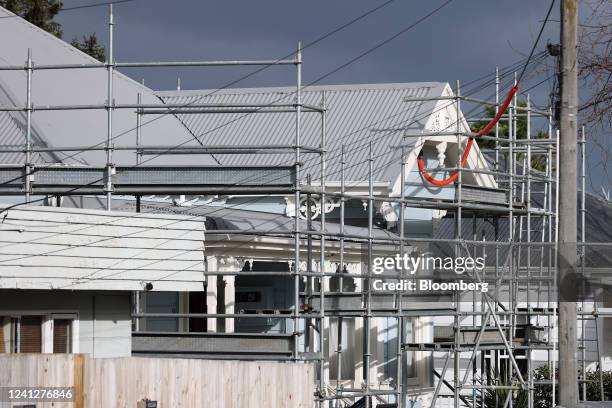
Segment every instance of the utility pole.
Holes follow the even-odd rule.
[[[561,0],[561,102],[559,156],[559,220],[557,265],[558,271],[558,296],[559,318],[558,330],[559,344],[559,404],[566,407],[575,405],[578,401],[578,391],[576,366],[577,336],[577,323],[576,300],[569,291],[576,286],[570,284],[577,263],[577,111],[577,0]]]

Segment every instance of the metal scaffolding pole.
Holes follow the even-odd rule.
[[[366,401],[365,408],[371,408],[370,372],[371,358],[371,321],[372,317],[371,312],[371,299],[373,258],[373,212],[374,202],[373,197],[374,193],[373,178],[373,163],[372,142],[369,142],[368,165],[368,199],[367,203],[368,207],[368,246],[367,250],[368,254],[367,278],[363,284],[362,290],[366,290],[365,303],[364,328],[364,344],[363,363]]]
[[[136,166],[140,166],[142,159],[142,150],[139,149],[142,144],[142,133],[141,127],[142,127],[141,123],[142,119],[141,113],[141,109],[137,107],[136,112]],[[137,207],[136,211],[140,213],[141,201],[141,195],[136,195],[136,207]],[[137,95],[137,105],[140,105],[142,97],[140,91]]]
[[[299,324],[300,302],[299,298],[300,278],[300,183],[301,155],[300,149],[301,141],[301,110],[300,110],[302,81],[301,74],[301,44],[298,43],[296,54],[296,73],[297,77],[296,92],[296,100],[298,108],[296,109],[295,122],[295,193],[294,197],[295,201],[294,219],[295,217],[294,262],[294,321],[293,334],[294,338],[293,351],[293,359],[299,360],[299,339],[300,335]],[[310,266],[307,266],[308,272],[310,272]]]
[[[107,67],[107,129],[106,152],[106,181],[105,185],[106,195],[106,209],[111,212],[112,208],[112,192],[113,186],[112,179],[113,173],[112,154],[113,132],[112,128],[113,122],[113,106],[114,102],[113,97],[113,74],[114,70],[113,63],[114,63],[113,56],[113,30],[114,26],[113,13],[113,5],[109,4],[109,18],[108,22],[109,32],[108,58]]]
[[[397,395],[396,400],[397,404],[397,408],[402,408],[403,406],[402,368],[403,360],[402,345],[404,341],[404,327],[402,314],[402,292],[397,293],[397,341],[396,364],[396,384],[395,384]],[[405,235],[405,206],[401,201],[399,211],[399,230],[401,242],[400,243],[400,256],[404,258],[405,248],[403,239]],[[405,149],[401,148],[401,155],[400,178],[400,195],[403,199],[406,194],[406,156]],[[400,280],[404,279],[404,270],[400,268]]]
[[[30,177],[32,162],[31,154],[32,142],[32,100],[31,96],[32,84],[32,71],[33,65],[32,56],[32,52],[30,48],[28,48],[28,52],[26,64],[27,79],[26,90],[26,132],[25,155],[25,199],[26,203],[30,203],[31,188],[30,183],[31,177]]]
[[[320,265],[319,269],[320,273],[319,293],[320,311],[321,318],[319,320],[319,344],[320,360],[319,375],[320,377],[319,388],[322,393],[326,389],[325,376],[325,359],[327,355],[325,347],[325,292],[326,288],[325,271],[325,264],[326,260],[325,256],[326,248],[325,234],[326,226],[326,197],[325,193],[326,185],[326,155],[325,151],[327,143],[326,134],[326,115],[325,108],[326,104],[325,95],[323,91],[321,105],[322,109],[321,118],[321,143],[320,164],[320,184],[321,188],[320,203],[320,212],[321,216],[320,227],[321,231],[320,240]]]
[[[499,162],[500,158],[499,153],[499,121],[497,121],[494,128],[495,136],[495,160],[494,169],[497,173],[499,170]],[[497,115],[499,111],[499,88],[500,84],[499,73],[499,69],[500,68],[496,67],[495,76],[495,115]]]
[[[344,266],[345,236],[344,238],[345,223],[344,219],[345,215],[345,161],[345,147],[343,144],[341,148],[340,167],[340,191],[341,195],[340,200],[340,237],[339,260],[339,267],[337,273],[339,273],[339,287],[338,292],[342,295],[344,282],[343,278],[344,270]],[[340,383],[342,379],[342,364],[343,342],[343,331],[342,327],[343,323],[343,319],[341,315],[337,319],[337,365],[336,388],[336,394],[339,394],[341,388]]]
[[[585,171],[585,165],[584,161],[585,157],[584,144],[585,137],[584,132],[584,125],[581,128],[581,133],[582,139],[580,143],[580,155],[581,177],[580,175],[581,189],[580,209],[581,235],[580,264],[581,268],[581,281],[582,283],[580,291],[581,295],[581,310],[584,311],[586,306],[584,277],[586,256],[585,235],[585,180],[586,176]],[[582,401],[587,401],[586,351],[586,320],[584,316],[581,316],[581,347],[581,383]]]
[[[527,176],[526,187],[526,204],[527,208],[526,223],[527,223],[526,230],[527,240],[528,246],[526,247],[527,257],[526,261],[527,265],[526,302],[530,306],[531,276],[531,246],[532,238],[531,234],[532,224],[531,211],[532,205],[531,201],[532,187],[532,158],[531,143],[527,143],[527,153],[525,163],[525,167]],[[532,353],[529,349],[525,351],[527,359],[528,391],[528,408],[533,408],[534,404],[534,388],[532,368]],[[526,139],[531,142],[531,103],[530,96],[528,93],[526,105],[527,109],[526,128]],[[530,315],[525,323],[528,325],[532,323]]]
[[[458,241],[462,239],[462,180],[463,176],[462,167],[462,157],[463,153],[462,138],[461,106],[460,97],[461,97],[460,82],[456,81],[456,120],[455,125],[457,145],[457,172],[458,176],[455,185],[455,199],[458,205],[456,211],[455,239]],[[454,322],[455,328],[455,347],[453,363],[454,363],[453,387],[454,391],[454,407],[459,408],[460,404],[461,387],[459,370],[460,368],[460,353],[458,350],[461,346],[461,322],[456,314]],[[455,306],[458,313],[461,309],[461,299],[459,293],[455,293]],[[458,243],[455,248],[455,257],[460,257],[460,248]]]

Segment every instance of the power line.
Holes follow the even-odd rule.
[[[79,6],[66,7],[62,7],[59,12],[69,11],[83,9],[108,5],[112,5],[137,1],[138,0],[114,0],[116,1],[111,1],[95,3]]]
[[[111,5],[125,3],[133,2],[138,0],[114,0],[116,1],[111,1],[95,3],[86,5],[67,7],[62,7],[58,12],[58,14],[66,11],[70,11],[84,9],[88,8],[99,7],[107,5]],[[11,15],[0,16],[0,19],[13,18],[23,18],[20,14],[14,13],[9,10],[6,10],[14,14]]]
[[[529,55],[526,63],[518,77],[517,83],[520,83],[523,76],[526,68],[530,60],[534,53],[542,34],[547,22],[548,22],[551,13],[555,2],[555,0],[552,0],[551,2],[544,21],[541,26],[537,37],[533,44]]]

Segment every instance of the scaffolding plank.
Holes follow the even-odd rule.
[[[119,166],[113,168],[112,185],[112,192],[116,194],[132,195],[145,194],[198,194],[227,193],[238,194],[288,192],[292,191],[295,184],[295,169],[290,166],[140,166]],[[35,195],[56,194],[60,195],[83,194],[106,194],[106,167],[94,166],[72,166],[54,165],[34,168],[30,173],[31,194]],[[25,168],[21,166],[0,166],[0,193],[16,195],[25,193]]]
[[[149,332],[134,332],[132,336],[132,355],[176,355],[207,357],[223,355],[242,356],[239,358],[281,358],[291,356],[293,341],[293,336],[289,334],[209,333],[171,333]]]

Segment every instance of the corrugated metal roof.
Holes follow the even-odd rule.
[[[350,181],[367,180],[368,172],[368,145],[372,141],[374,176],[375,181],[391,182],[399,176],[399,149],[392,147],[405,143],[417,143],[417,138],[403,140],[403,132],[391,128],[408,127],[414,130],[423,129],[435,105],[434,101],[420,102],[403,102],[404,98],[434,97],[443,95],[446,84],[435,82],[407,83],[314,86],[302,90],[302,104],[321,106],[323,97],[328,110],[327,119],[328,180],[340,180],[340,146],[345,145],[346,157],[346,179]],[[177,116],[204,144],[221,145],[295,145],[295,113],[224,113],[220,114],[183,114]],[[235,104],[295,104],[295,87],[263,88],[157,92],[165,102],[175,104],[212,103]],[[216,156],[223,165],[291,165],[295,162],[294,155],[288,153],[275,155],[256,155],[242,154]],[[301,145],[315,147],[320,146],[321,136],[320,114],[315,113],[303,113],[301,127]],[[303,154],[303,175],[310,173],[315,181],[319,173],[319,155]]]
[[[34,66],[60,64],[90,64],[99,62],[70,45],[0,7],[0,51],[0,65],[23,66],[27,58],[28,47],[32,50]],[[34,106],[105,104],[107,99],[107,70],[103,68],[87,69],[60,69],[34,71],[32,85],[32,99]],[[32,116],[33,124],[40,136],[49,146],[90,146],[98,144],[103,146],[106,139],[106,110],[61,111],[35,111]],[[193,137],[177,119],[171,115],[147,117],[142,133],[144,143],[171,145],[192,141]],[[114,72],[114,104],[136,104],[138,92],[142,94],[142,104],[161,104],[160,99],[148,88],[120,73]],[[26,71],[0,71],[0,105],[25,107],[26,89]],[[113,125],[114,143],[124,145],[135,143],[136,112],[132,109],[114,110]],[[151,163],[156,164],[169,164],[184,163],[213,164],[209,156],[186,157],[166,156]],[[106,162],[104,151],[78,153],[74,159],[65,161],[100,165]],[[12,126],[5,121],[0,134],[0,146],[16,142],[20,143]],[[117,164],[135,164],[134,152],[114,152],[113,161]],[[16,159],[11,156],[0,155],[0,163]]]
[[[19,149],[24,148],[25,144],[26,125],[25,124],[25,115],[20,112],[12,112],[0,111],[0,148],[5,149]],[[5,164],[21,164],[25,163],[25,153],[17,152],[4,153],[0,152],[0,163]],[[57,155],[42,153],[34,153],[31,159],[33,163],[44,163],[59,162]],[[35,128],[32,128],[32,142],[33,146],[46,146],[39,136]]]
[[[18,148],[24,146],[25,137],[24,132],[20,130],[16,123],[8,112],[0,112],[0,148]],[[4,164],[15,164],[24,162],[24,155],[21,153],[0,153],[0,162]]]

